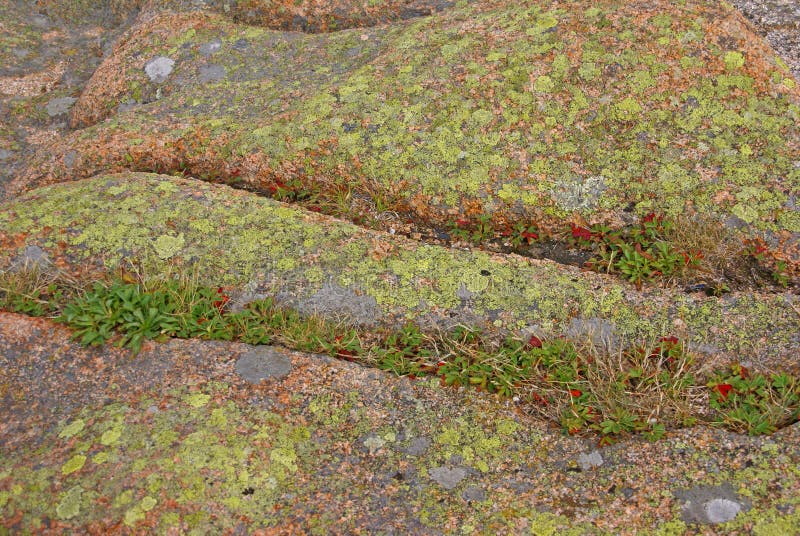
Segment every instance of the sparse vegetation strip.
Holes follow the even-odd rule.
[[[604,443],[636,432],[655,440],[669,429],[704,422],[751,434],[767,434],[800,419],[800,381],[789,374],[756,374],[737,364],[723,370],[702,371],[685,344],[669,334],[650,344],[637,344],[615,353],[559,338],[544,340],[532,335],[526,340],[511,336],[499,341],[472,327],[460,326],[447,333],[425,333],[412,322],[398,329],[367,330],[313,316],[305,316],[268,298],[250,303],[234,312],[225,289],[201,285],[196,278],[183,276],[137,277],[125,272],[81,287],[76,281],[59,274],[32,268],[0,272],[0,309],[36,316],[49,316],[70,327],[81,345],[115,344],[138,353],[146,340],[164,340],[171,337],[239,341],[250,344],[279,344],[297,350],[322,353],[411,377],[438,377],[444,385],[472,387],[512,399],[526,409],[554,420],[567,434],[597,433]]]

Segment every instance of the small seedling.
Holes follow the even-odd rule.
[[[478,245],[495,237],[495,229],[490,215],[486,214],[479,215],[476,222],[463,219],[458,219],[450,225],[450,234],[465,241]]]

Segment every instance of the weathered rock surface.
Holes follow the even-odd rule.
[[[136,358],[118,349],[84,349],[68,341],[70,332],[43,320],[0,313],[0,414],[14,417],[0,420],[0,527],[15,533],[226,532],[274,534],[384,532],[403,534],[752,534],[775,535],[794,534],[800,521],[798,476],[800,428],[796,424],[768,438],[750,438],[707,428],[678,431],[655,443],[631,439],[597,451],[605,463],[583,470],[575,460],[593,447],[588,441],[564,436],[491,396],[439,387],[436,381],[412,381],[321,356],[292,353],[289,376],[253,384],[237,374],[236,361],[253,350],[245,344],[180,341],[147,345]]]
[[[800,349],[800,306],[794,289],[777,292],[740,290],[720,297],[643,286],[545,261],[440,247],[303,211],[304,195],[353,190],[351,195],[435,229],[488,213],[496,223],[534,222],[557,233],[568,222],[630,223],[653,211],[679,219],[693,213],[710,214],[743,238],[762,237],[774,258],[798,273],[800,150],[800,91],[788,68],[727,4],[712,1],[546,2],[411,0],[56,0],[0,2],[0,255],[0,271],[30,265],[76,271],[106,271],[126,261],[149,268],[196,267],[206,282],[234,287],[239,303],[273,294],[290,306],[368,326],[414,320],[423,325],[480,324],[488,328],[621,344],[678,334],[712,365],[736,360],[758,369],[798,370]],[[628,439],[610,447],[562,435],[508,400],[396,377],[329,358],[241,344],[195,341],[148,342],[138,357],[114,348],[79,348],[65,329],[49,322],[0,312],[0,533],[282,533],[794,534],[800,524],[799,425],[755,439],[704,427],[669,431],[661,442]],[[767,0],[780,10],[750,9],[751,0],[735,0],[798,73],[798,39],[790,2]],[[294,207],[209,182],[224,182],[297,201]],[[130,171],[180,172],[204,181]]]
[[[495,222],[533,222],[543,229],[562,233],[566,222],[584,219],[618,226],[654,211],[677,219],[693,212],[715,215],[720,223],[766,240],[773,256],[788,262],[790,274],[798,269],[800,218],[796,203],[800,156],[800,89],[785,65],[754,35],[739,13],[723,5],[696,0],[678,6],[671,2],[621,2],[600,9],[583,0],[556,4],[495,1],[470,4],[401,24],[321,34],[288,33],[232,23],[224,16],[203,11],[161,12],[133,27],[93,76],[72,112],[73,124],[84,125],[110,118],[47,146],[13,184],[12,191],[122,169],[187,173],[210,180],[235,183],[264,192],[288,189],[296,193],[347,187],[410,213],[427,225],[443,225],[458,218],[490,215]],[[146,75],[145,64],[160,56],[176,62],[173,73],[156,83]],[[209,57],[199,51],[209,43],[220,42],[220,49]]]
[[[528,330],[616,347],[675,335],[716,360],[744,361],[759,367],[789,368],[798,366],[800,324],[796,294],[733,293],[720,298],[656,288],[639,290],[619,279],[545,261],[428,245],[317,215],[249,193],[201,181],[138,173],[105,176],[38,189],[2,206],[0,228],[4,254],[0,260],[6,266],[32,245],[43,249],[51,259],[76,271],[89,265],[108,270],[124,262],[144,263],[146,270],[158,272],[168,264],[196,269],[210,285],[225,284],[273,295],[306,312],[318,312],[331,318],[346,317],[357,323],[392,325],[407,319],[446,327],[458,323],[517,332]]]

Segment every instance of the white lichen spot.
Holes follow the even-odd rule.
[[[590,210],[596,208],[601,195],[606,188],[605,179],[601,176],[582,177],[576,176],[566,180],[560,180],[556,182],[550,192],[550,194],[559,207],[567,211],[579,211]]]
[[[376,454],[386,443],[386,441],[379,437],[375,436],[369,436],[364,442],[364,446],[368,448],[370,455]]]
[[[723,523],[734,519],[741,510],[742,506],[737,502],[722,498],[718,498],[710,501],[706,502],[704,506],[706,515],[709,522],[714,524],[719,523]]]
[[[175,61],[165,56],[159,56],[147,62],[144,69],[151,81],[158,84],[164,82],[173,70]]]

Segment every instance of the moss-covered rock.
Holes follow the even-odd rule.
[[[232,18],[237,22],[277,29],[310,32],[329,32],[356,27],[366,27],[428,15],[452,6],[453,2],[449,0],[336,0],[332,1],[316,0],[240,0],[236,2],[221,0],[205,0],[203,7]],[[197,9],[197,3],[190,0],[149,0],[146,5],[146,9],[180,11],[190,9]]]
[[[232,363],[252,349],[244,344],[178,340],[165,345],[149,345],[134,361],[127,352],[80,348],[68,341],[68,330],[44,321],[0,314],[0,379],[10,385],[0,407],[15,433],[0,445],[0,526],[14,533],[39,532],[84,533],[173,532],[218,533],[233,530],[279,534],[340,534],[392,529],[402,533],[485,534],[791,534],[798,521],[798,425],[766,438],[752,438],[706,428],[673,431],[657,443],[631,439],[599,449],[585,439],[565,436],[494,396],[442,387],[434,380],[408,380],[321,356],[287,353],[293,371],[285,378],[254,386],[236,375]],[[721,502],[737,511],[734,516],[700,516],[706,527],[691,515]]]
[[[795,295],[787,294],[735,293],[719,298],[652,288],[640,291],[612,277],[583,272],[551,262],[427,245],[317,215],[242,191],[200,181],[131,172],[38,189],[2,206],[0,222],[4,251],[1,261],[7,265],[27,246],[36,245],[73,268],[91,265],[107,270],[126,262],[143,264],[158,272],[169,266],[195,267],[209,284],[229,285],[246,291],[271,293],[306,311],[313,309],[332,316],[347,309],[339,302],[344,299],[365,302],[353,305],[362,317],[370,310],[375,322],[390,324],[405,319],[444,324],[460,321],[496,329],[516,331],[532,330],[551,335],[566,335],[581,340],[610,341],[614,344],[652,341],[670,333],[690,341],[700,351],[716,357],[791,368],[797,365],[800,326]]]
[[[800,155],[800,89],[786,69],[731,8],[711,1],[612,3],[599,8],[584,0],[560,3],[497,1],[457,7],[409,23],[316,35],[284,33],[234,23],[222,16],[201,12],[165,14],[135,28],[96,74],[74,111],[78,123],[111,116],[110,120],[72,134],[41,153],[15,186],[21,188],[52,181],[82,178],[104,170],[183,171],[212,180],[239,182],[265,192],[290,184],[296,191],[345,184],[412,211],[423,222],[440,225],[465,215],[491,214],[496,221],[535,221],[542,229],[563,229],[565,220],[581,219],[618,225],[654,211],[675,218],[694,211],[718,215],[721,225],[746,228],[746,235],[766,238],[775,256],[788,259],[792,271],[798,258],[796,242],[800,228],[796,203]],[[174,71],[164,80],[151,81],[144,64],[160,56],[174,61]]]

